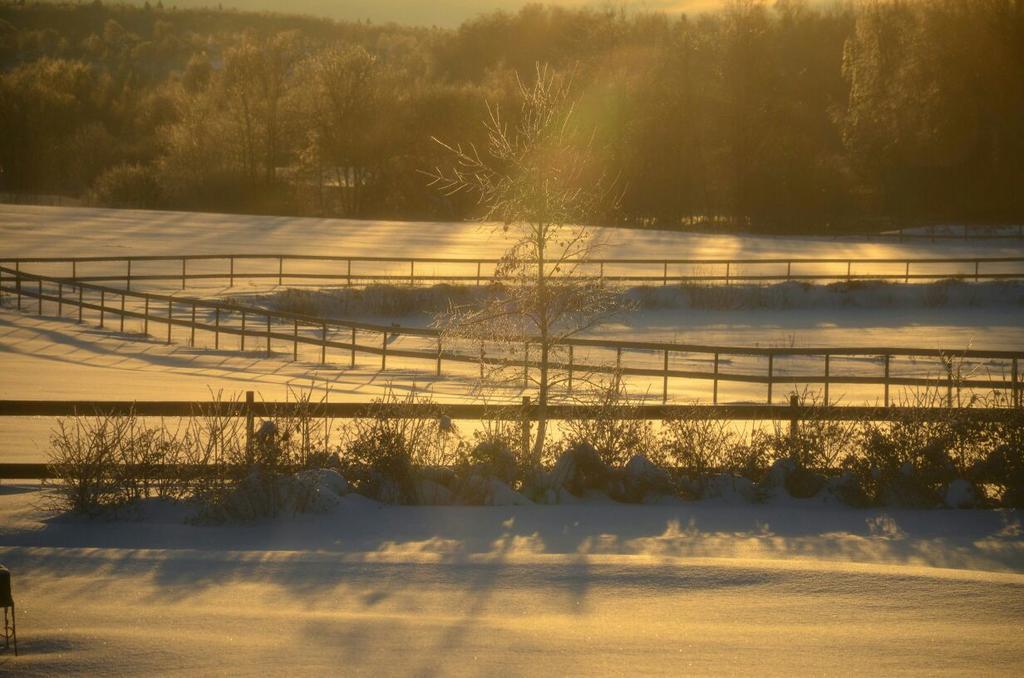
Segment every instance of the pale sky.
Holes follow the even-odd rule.
[[[310,14],[348,20],[370,20],[376,23],[392,21],[403,24],[455,26],[472,17],[499,9],[514,11],[527,4],[527,0],[290,0],[220,0],[165,0],[165,6],[176,5],[180,7],[213,6],[218,4],[243,10],[270,11]],[[728,0],[619,0],[612,2],[605,0],[543,0],[543,4],[577,7],[585,6],[600,7],[625,7],[646,10],[661,10],[675,12],[697,12],[716,9],[726,4]],[[818,4],[824,0],[812,0],[812,4]]]

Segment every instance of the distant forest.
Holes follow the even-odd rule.
[[[669,228],[698,224],[823,233],[888,224],[1021,222],[1024,218],[1024,0],[884,0],[819,9],[794,0],[767,3],[739,0],[718,13],[696,17],[528,6],[519,12],[486,14],[453,30],[343,22],[285,15],[96,3],[88,4],[0,4],[0,193],[73,195],[99,205],[260,213],[415,219],[470,219],[476,207],[471,196],[446,197],[429,188],[422,171],[450,161],[433,136],[450,142],[483,143],[487,100],[515,116],[516,77],[531,78],[538,62],[573,74],[580,118],[591,127],[600,161],[618,180],[623,195],[612,221]]]

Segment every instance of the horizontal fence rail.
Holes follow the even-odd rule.
[[[239,280],[264,280],[284,285],[285,281],[310,280],[343,282],[350,286],[373,282],[422,283],[453,282],[484,284],[503,280],[494,270],[500,260],[492,258],[383,257],[273,254],[207,254],[199,255],[172,255],[0,258],[0,262],[19,270],[23,264],[59,265],[67,269],[62,277],[79,282],[120,282],[130,289],[133,283],[177,281],[184,290],[189,281],[225,281],[231,287]],[[879,280],[909,283],[948,279],[981,280],[1024,279],[1024,257],[909,258],[792,258],[699,259],[677,258],[592,258],[562,262],[580,266],[584,277],[600,278],[609,282],[661,284],[680,283],[742,283]],[[263,262],[263,270],[241,270],[236,264],[243,262]],[[295,270],[296,264],[327,263],[323,270]],[[218,270],[208,270],[211,262],[218,262]],[[205,263],[204,270],[196,271],[195,263]],[[433,266],[434,272],[424,272],[424,266]],[[113,264],[119,270],[109,271]],[[437,267],[448,268],[438,273]]]
[[[570,392],[574,377],[585,373],[658,378],[662,383],[662,402],[668,402],[670,378],[712,382],[712,402],[717,404],[720,382],[765,385],[768,404],[773,403],[773,388],[778,384],[823,386],[823,405],[831,404],[830,387],[838,384],[880,386],[883,405],[891,405],[891,386],[945,389],[948,407],[953,405],[953,389],[988,389],[1004,392],[1015,407],[1021,403],[1022,381],[1019,367],[1024,351],[953,350],[887,347],[742,347],[598,339],[573,337],[551,343],[558,351],[547,367],[566,375]],[[524,386],[529,383],[531,372],[540,368],[537,338],[525,340],[521,353],[511,357],[494,356],[500,349],[484,342],[473,355],[444,345],[445,335],[436,328],[418,328],[330,319],[236,303],[138,291],[37,274],[0,266],[0,302],[8,294],[17,309],[43,315],[45,301],[59,318],[64,316],[64,306],[77,309],[77,321],[84,322],[84,311],[94,312],[102,329],[113,319],[123,334],[126,319],[142,321],[143,334],[150,335],[150,325],[164,326],[166,343],[171,344],[174,326],[188,330],[188,344],[195,347],[197,331],[213,335],[214,350],[221,350],[222,336],[238,337],[240,351],[262,348],[267,356],[274,354],[272,341],[290,346],[293,361],[298,359],[300,345],[317,347],[321,364],[327,364],[328,349],[345,353],[351,368],[356,366],[358,353],[380,357],[380,370],[386,370],[388,358],[404,358],[430,362],[435,376],[442,377],[444,362],[480,365],[480,369],[501,367],[522,369]],[[898,375],[894,370],[897,360],[933,359],[940,376]],[[822,373],[796,374],[779,372],[777,360],[796,357],[814,358],[821,362]],[[877,374],[843,375],[834,370],[837,358],[877,364]],[[765,362],[763,371],[753,374],[726,370],[726,358],[749,357]],[[960,374],[954,363],[965,360],[988,361],[986,378]],[[615,355],[605,362],[576,360],[575,349],[594,349]],[[672,367],[672,358],[685,356],[703,369],[680,369]],[[400,348],[390,345],[399,337],[413,337],[422,347]],[[646,367],[628,363],[629,358],[646,358]]]
[[[446,417],[451,419],[520,421],[523,428],[524,446],[529,444],[530,424],[541,416],[541,409],[526,396],[521,404],[497,405],[424,403],[279,402],[257,401],[250,390],[244,400],[192,401],[68,401],[0,400],[0,417],[44,416],[53,417],[95,416],[106,417],[246,417],[246,447],[253,445],[256,417],[289,417],[308,416],[320,419],[350,419],[364,417],[427,418]],[[1024,415],[1019,408],[868,407],[848,406],[808,406],[800,403],[796,396],[791,396],[788,405],[762,405],[748,404],[672,406],[642,405],[616,409],[615,416],[624,419],[645,420],[702,419],[741,421],[789,421],[790,435],[795,435],[801,421],[943,421],[966,416],[976,421],[999,422],[1018,420]],[[0,479],[48,479],[56,476],[59,470],[46,463],[0,463]],[[542,415],[549,420],[592,419],[608,416],[602,406],[548,405]],[[178,477],[181,469],[157,466],[145,467],[151,477]]]

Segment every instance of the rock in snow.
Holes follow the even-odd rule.
[[[967,480],[960,478],[955,478],[948,486],[945,495],[945,505],[951,508],[960,508],[964,509],[976,507],[978,500],[977,492],[974,487]]]

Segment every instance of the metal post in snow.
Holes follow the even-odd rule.
[[[234,257],[229,257],[229,287],[234,287]]]
[[[100,296],[100,328],[104,328],[105,318],[105,291],[101,289]]]
[[[769,353],[768,358],[768,373],[767,396],[767,403],[770,405],[772,401],[773,373],[773,354]]]
[[[282,255],[280,258],[279,256],[278,285],[283,287],[283,261],[284,259]]]
[[[122,292],[121,297],[120,313],[119,328],[120,333],[124,334],[125,310],[125,294]]]
[[[131,291],[132,275],[132,260],[129,258],[127,261],[126,288]]]
[[[41,316],[43,313],[43,301],[42,284],[42,280],[37,280],[37,314]]]
[[[353,368],[356,366],[356,328],[353,326],[351,329],[351,346],[350,367]]]
[[[57,316],[62,318],[63,304],[63,283],[58,283],[58,312]]]
[[[321,340],[321,364],[326,364],[326,353],[327,331],[327,323],[322,324]]]
[[[245,351],[245,345],[246,315],[245,311],[241,311],[241,322],[240,345],[240,351],[243,352]]]
[[[388,334],[386,330],[382,332],[381,372],[386,369],[387,341]]]
[[[183,257],[181,261],[181,288],[183,291],[186,287],[186,263],[187,259]]]
[[[149,323],[149,310],[150,301],[148,295],[144,301],[144,335],[148,337],[149,335],[148,329]]]
[[[298,321],[293,319],[293,361],[297,361],[298,343]]]
[[[268,314],[266,318],[266,354],[269,358],[271,354],[271,326],[272,320],[270,315]]]
[[[78,291],[78,323],[81,323],[83,320],[83,305],[84,307],[83,298],[83,288],[79,286]]]
[[[196,316],[196,305],[197,304],[193,303],[191,309],[190,342],[190,346],[195,349]]]

